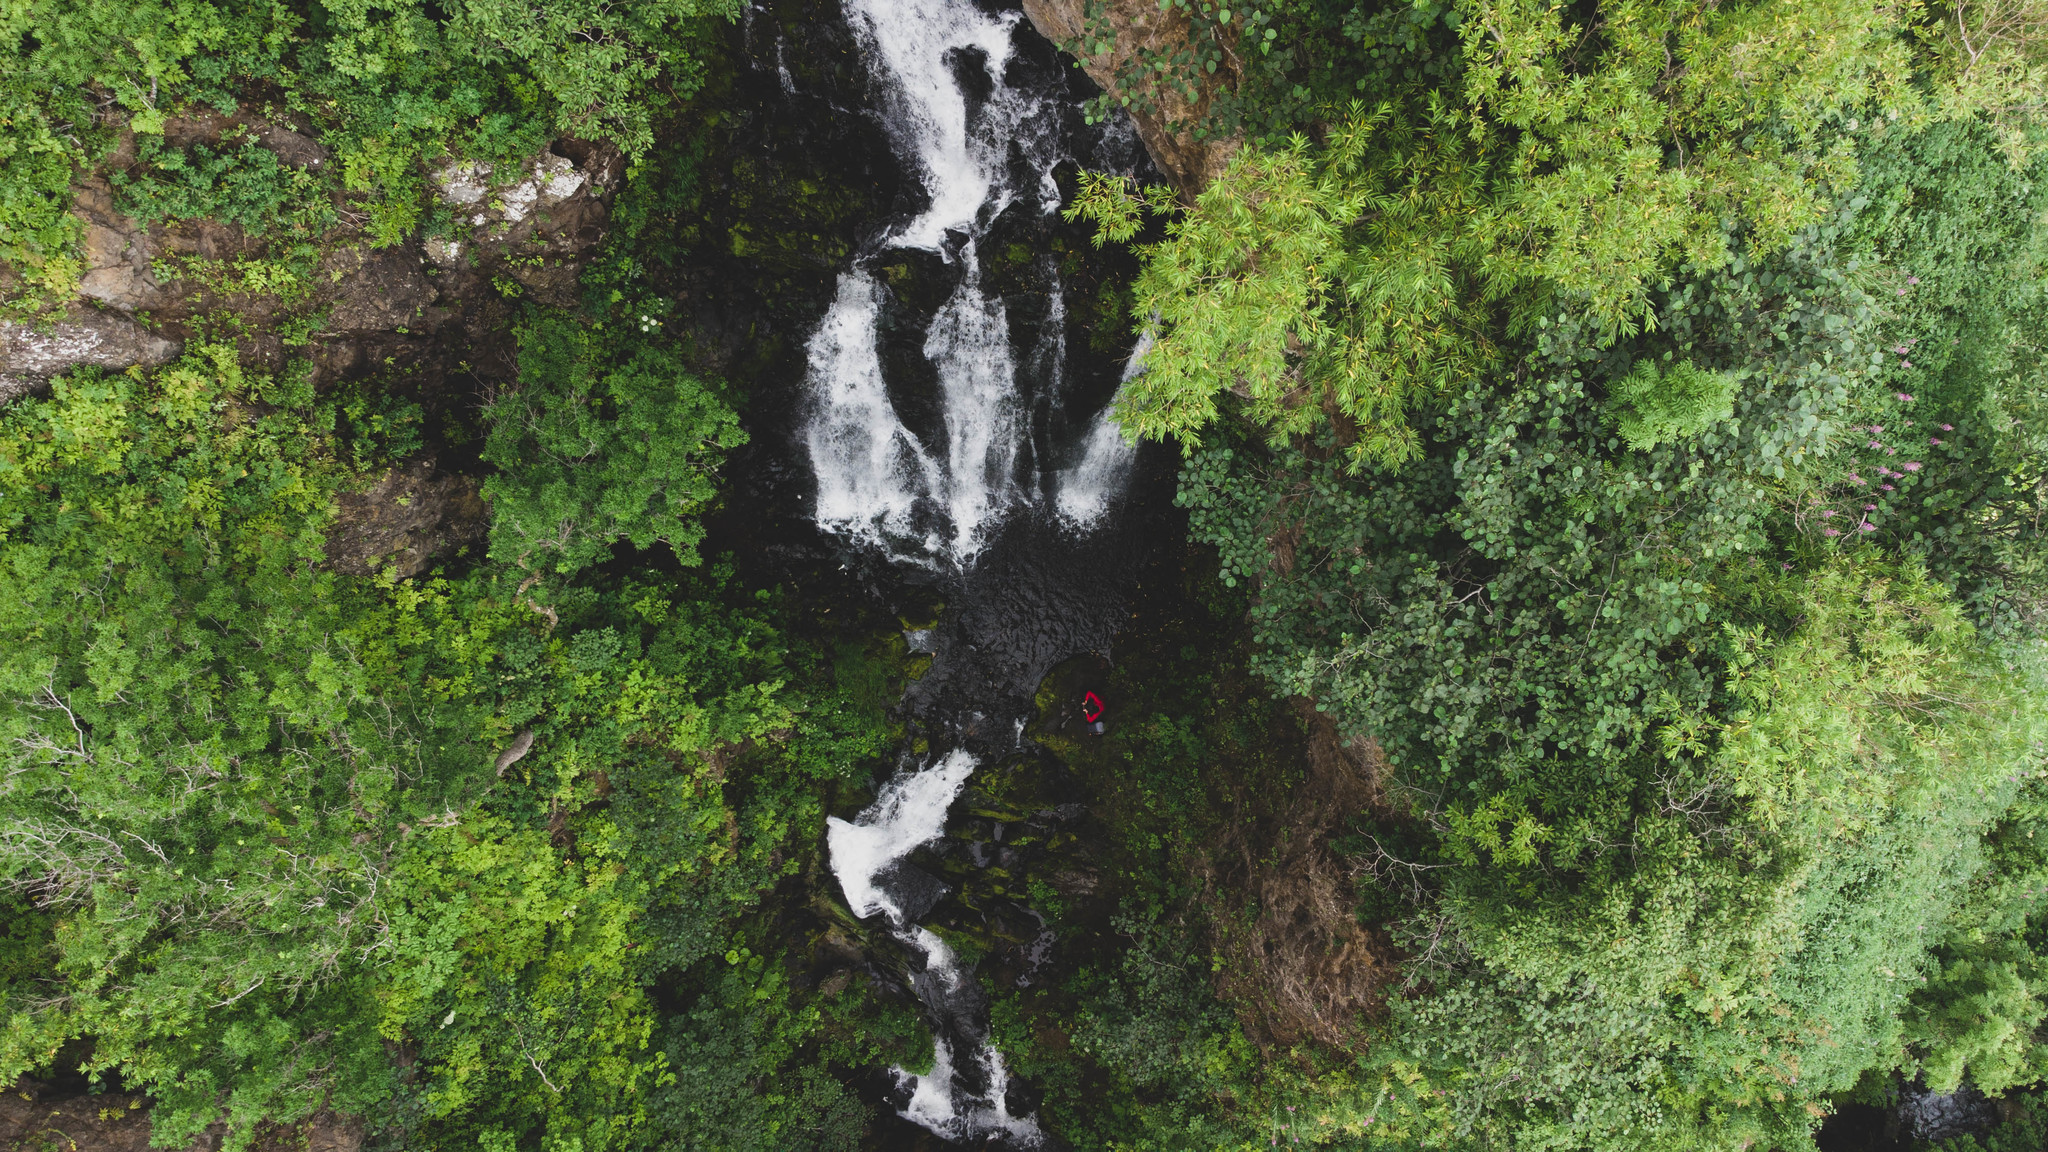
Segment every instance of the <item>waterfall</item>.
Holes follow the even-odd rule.
[[[1019,13],[986,14],[968,0],[847,0],[847,17],[877,74],[881,113],[895,147],[930,199],[923,212],[885,228],[841,276],[837,296],[806,346],[810,412],[802,434],[818,483],[817,522],[902,560],[966,569],[1008,512],[1038,502],[1042,485],[1028,447],[1031,430],[1003,300],[985,286],[979,244],[998,215],[1020,201],[1047,215],[1060,207],[1054,169],[1065,157],[1058,106],[1008,83]],[[961,273],[951,295],[931,318],[922,354],[936,371],[941,424],[928,444],[903,423],[886,390],[877,332],[885,289],[870,269],[889,251],[910,249],[937,253]],[[1092,522],[1121,474],[1098,466],[1074,474],[1090,491],[1061,505],[1094,510],[1073,520]],[[970,69],[990,85],[987,98],[971,102],[958,75]],[[1097,436],[1079,449],[1085,462],[1117,454]],[[1049,260],[1054,314],[1064,319],[1064,299]]]
[[[1135,457],[1134,450],[1110,415],[1110,407],[1106,407],[1096,419],[1083,443],[1078,463],[1062,476],[1056,500],[1060,513],[1070,521],[1083,527],[1092,526],[1106,511],[1110,498],[1123,486]],[[1144,361],[1155,339],[1150,328],[1144,331],[1127,362],[1120,383],[1120,388],[1144,371]]]
[[[936,1016],[957,1015],[960,995],[972,978],[941,938],[929,929],[911,923],[911,912],[889,888],[886,879],[912,851],[941,837],[949,807],[978,763],[972,753],[957,749],[915,771],[899,774],[855,820],[827,819],[827,851],[847,904],[859,917],[884,916],[894,937],[925,959],[925,970],[915,981],[919,994]],[[1006,1101],[1007,1071],[1000,1053],[988,1041],[983,1028],[975,1056],[983,1088],[966,1088],[957,1075],[949,1040],[944,1033],[934,1035],[934,1064],[924,1076],[895,1069],[896,1080],[910,1095],[902,1115],[945,1137],[964,1139],[1003,1133],[1025,1144],[1038,1144],[1041,1135],[1033,1119],[1010,1116]]]
[[[965,582],[1008,518],[1030,514],[1070,529],[1095,526],[1126,479],[1133,454],[1105,413],[1095,415],[1078,436],[1055,430],[1064,412],[1066,291],[1051,252],[984,253],[982,244],[1007,210],[1051,215],[1061,202],[1053,171],[1067,156],[1056,82],[1027,91],[1017,55],[1020,13],[986,13],[969,0],[844,0],[848,21],[871,71],[880,115],[894,151],[926,195],[920,211],[882,226],[840,276],[833,302],[805,345],[807,410],[800,433],[818,483],[814,516],[819,526],[896,560],[933,568]],[[934,1067],[923,1075],[896,1069],[901,1115],[948,1139],[1041,1143],[1035,1119],[1010,1115],[1004,1057],[989,1043],[986,999],[972,973],[937,933],[917,923],[946,892],[943,884],[906,863],[911,853],[942,838],[949,808],[979,764],[975,753],[959,747],[906,765],[853,820],[829,819],[826,842],[832,870],[851,911],[882,924],[922,968],[909,977],[934,1026]],[[951,279],[945,299],[924,318],[921,349],[937,405],[906,421],[885,372],[885,327],[907,307],[891,287],[905,252],[933,254]],[[1022,357],[1012,346],[1010,307],[993,284],[999,257],[1016,277],[1027,264],[1043,285],[1044,325]],[[1077,612],[1071,628],[1084,630],[1096,614]]]

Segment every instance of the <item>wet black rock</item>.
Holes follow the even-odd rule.
[[[938,902],[946,896],[949,890],[945,884],[928,873],[899,859],[890,863],[875,874],[876,885],[896,902],[905,917],[913,923],[922,920]]]
[[[1903,1133],[1914,1139],[1930,1142],[1937,1142],[1984,1130],[1997,1120],[1997,1106],[1973,1086],[1965,1083],[1952,1093],[1936,1093],[1916,1084],[1908,1084],[1903,1088],[1897,1110]]]

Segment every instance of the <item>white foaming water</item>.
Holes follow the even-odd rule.
[[[847,12],[854,31],[888,76],[889,128],[919,167],[932,206],[897,235],[897,245],[937,249],[948,229],[968,229],[1000,183],[1004,142],[985,133],[972,133],[968,108],[953,71],[955,54],[977,48],[985,55],[987,72],[998,87],[992,104],[1016,97],[1000,83],[1018,13],[992,19],[961,0],[847,0]]]
[[[942,834],[947,810],[978,763],[966,750],[954,750],[935,762],[892,779],[870,805],[851,822],[828,817],[827,844],[830,863],[848,903],[858,916],[886,915],[896,938],[925,955],[924,979],[932,985],[931,994],[942,999],[958,991],[967,976],[951,948],[932,930],[908,923],[902,907],[877,881],[881,873]],[[988,1087],[984,1094],[966,1093],[956,1081],[951,1048],[945,1036],[936,1035],[933,1070],[921,1076],[893,1068],[898,1084],[911,1092],[903,1116],[948,1138],[965,1139],[1001,1131],[1026,1144],[1037,1144],[1042,1136],[1034,1120],[1010,1116],[1006,1103],[1007,1071],[999,1051],[984,1041],[976,1055]]]
[[[1092,526],[1107,509],[1111,497],[1121,489],[1135,459],[1135,448],[1127,442],[1120,427],[1111,418],[1114,400],[1099,415],[1082,447],[1078,463],[1060,476],[1056,499],[1060,514],[1080,527]],[[1145,359],[1154,343],[1153,331],[1148,327],[1134,347],[1121,376],[1119,389],[1144,371]]]
[[[1042,1133],[1033,1120],[1010,1116],[1004,1103],[1008,1082],[1007,1069],[999,1050],[984,1044],[977,1057],[989,1087],[987,1098],[992,1104],[977,1100],[964,1102],[951,1090],[954,1067],[949,1044],[942,1038],[935,1038],[932,1072],[921,1077],[898,1068],[891,1070],[899,1086],[912,1092],[902,1115],[940,1135],[962,1140],[1001,1131],[1027,1146],[1042,1143]]]
[[[906,929],[902,909],[874,882],[879,873],[920,846],[936,840],[942,833],[947,810],[977,764],[973,755],[957,749],[928,767],[892,779],[873,802],[850,823],[832,816],[827,822],[827,845],[832,867],[850,908],[861,918],[887,912],[895,928]]]
[[[960,1118],[956,1109],[952,1082],[953,1070],[950,1046],[944,1037],[934,1037],[933,1069],[921,1077],[897,1067],[891,1070],[899,1086],[910,1090],[910,1098],[902,1112],[903,1116],[936,1133],[949,1134],[958,1124]]]
[[[807,445],[820,477],[816,518],[826,524],[859,525],[869,532],[900,538],[911,530],[911,517],[920,492],[941,482],[940,469],[898,417],[886,394],[875,337],[882,289],[866,271],[857,268],[840,276],[836,300],[806,345],[819,407],[805,431]]]
[[[1006,307],[983,281],[979,244],[998,216],[1020,200],[1047,215],[1060,206],[1053,170],[1063,159],[1060,106],[1007,84],[1019,13],[985,14],[970,0],[845,0],[848,21],[873,67],[885,122],[897,152],[930,199],[924,211],[881,235],[840,278],[835,300],[807,344],[808,387],[814,402],[802,432],[818,482],[817,523],[903,560],[966,569],[1008,512],[1039,499],[1042,476],[1038,475]],[[885,916],[891,933],[925,962],[914,980],[938,1024],[933,1069],[924,1076],[895,1072],[908,1097],[902,1115],[949,1139],[968,1141],[997,1135],[1028,1146],[1042,1141],[1035,1121],[1010,1115],[1005,1100],[1009,1076],[1001,1054],[986,1042],[972,977],[936,933],[913,924],[887,886],[908,854],[942,836],[947,811],[977,764],[971,753],[955,751],[891,781],[853,821],[827,821],[830,864],[850,907],[861,917]],[[892,298],[872,271],[891,248],[933,251],[959,274],[949,297],[926,324],[922,352],[937,376],[937,426],[912,431],[895,410],[885,384],[877,329]],[[1096,429],[1058,492],[1061,510],[1078,523],[1097,519],[1127,469],[1129,451],[1110,426],[1112,445]],[[1050,285],[1048,332],[1032,353],[1029,378],[1050,381],[1038,398],[1057,404],[1064,367],[1065,300],[1054,262],[1046,256],[1039,273]],[[969,69],[983,73],[988,98],[970,102],[959,79]],[[1021,157],[1022,181],[1012,179],[1012,157]]]
[[[1000,299],[981,294],[971,248],[967,251],[969,270],[960,288],[932,319],[923,352],[938,368],[948,442],[945,494],[958,554],[969,555],[983,525],[1018,494],[1013,475],[1020,445],[1015,366],[1008,341],[1008,319]]]
[[[841,281],[839,294],[808,345],[808,374],[815,405],[804,434],[819,486],[817,522],[905,559],[967,566],[1006,511],[1035,499],[1037,484],[1025,483],[1027,432],[1005,307],[982,283],[977,245],[994,218],[1017,198],[1008,167],[1013,148],[1035,174],[1037,210],[1048,214],[1060,205],[1053,170],[1061,160],[1058,108],[1005,83],[1019,13],[985,14],[967,0],[846,0],[849,22],[876,67],[888,132],[931,199],[925,211],[882,236],[879,248],[934,250],[963,270],[951,296],[930,321],[923,351],[936,370],[945,444],[922,444],[897,417],[884,388],[875,332],[883,292],[861,257]],[[990,84],[989,97],[972,110],[958,80],[958,69],[980,69]]]

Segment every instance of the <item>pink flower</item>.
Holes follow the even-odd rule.
[[[1885,450],[1888,455],[1896,455],[1896,448],[1887,447]]]
[[[1910,369],[1912,366],[1910,361],[1902,359],[1900,367]],[[1911,400],[1911,396],[1905,396],[1901,395],[1902,400]]]
[[[1877,434],[1881,434],[1884,430],[1884,426],[1880,425],[1870,425],[1868,431],[1874,435]]]
[[[1867,447],[1874,450],[1883,446],[1877,441],[1872,440],[1868,443]]]
[[[1897,291],[1897,295],[1902,297],[1907,294],[1907,290],[1902,288]]]
[[[1840,531],[1834,528],[1830,527],[1824,529],[1824,534],[1829,537],[1836,537],[1841,535]]]
[[[1823,518],[1827,518],[1835,516],[1838,513],[1834,510],[1831,509],[1822,511]]]
[[[1867,512],[1877,510],[1877,506],[1874,504],[1866,504],[1863,509]]]
[[[1942,431],[1953,431],[1953,426],[1949,424],[1940,425]]]
[[[1852,472],[1848,475],[1848,479],[1855,484],[1862,487],[1866,482],[1857,474]]]
[[[1909,275],[1907,283],[1911,285],[1916,285],[1920,282],[1918,277],[1910,276]]]
[[[1909,349],[1907,345],[1902,344],[1895,347],[1895,352],[1900,355],[1905,355]]]
[[[1902,465],[1905,471],[1910,472],[1917,472],[1922,466],[1921,462],[1915,461],[1911,461]]]
[[[1868,532],[1876,530],[1876,525],[1867,522],[1859,524],[1860,531]]]
[[[1881,489],[1885,491],[1891,491],[1895,490],[1893,485],[1887,484],[1881,486]]]
[[[1900,402],[1912,402],[1915,398],[1908,394],[1902,392],[1895,395]]]
[[[1933,446],[1939,446],[1944,442],[1939,438],[1929,438],[1929,444]]]

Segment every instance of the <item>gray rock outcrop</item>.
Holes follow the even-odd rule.
[[[118,370],[137,365],[157,366],[176,358],[181,346],[130,317],[85,306],[75,306],[60,319],[46,324],[0,323],[0,405],[42,390],[55,377],[82,365]]]

